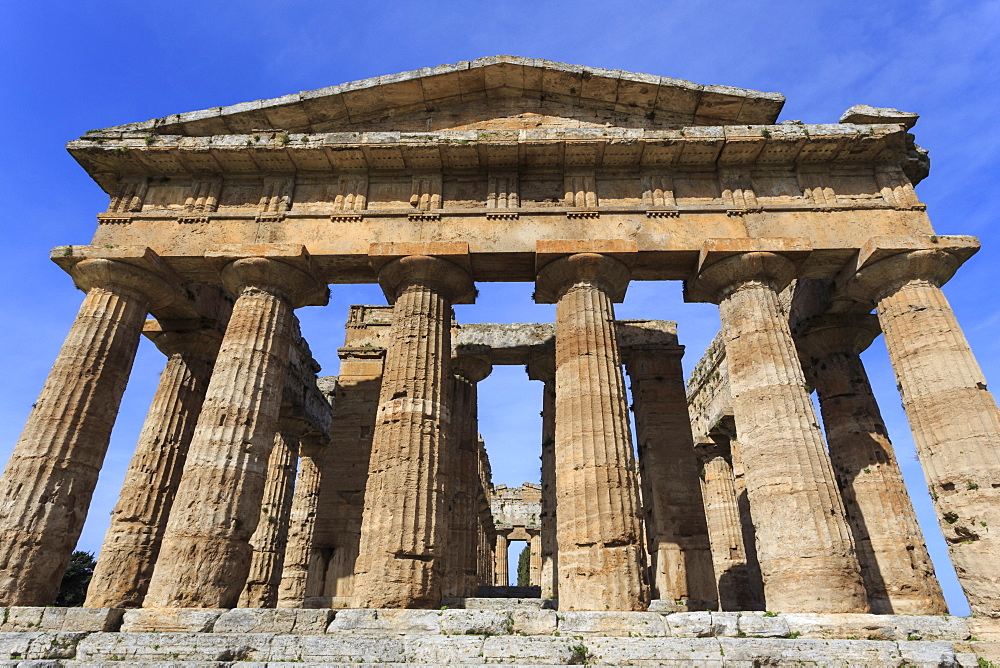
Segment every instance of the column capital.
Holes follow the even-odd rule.
[[[452,369],[453,373],[473,383],[479,383],[491,374],[493,366],[489,356],[490,347],[480,345],[457,346],[452,356]]]
[[[531,349],[526,367],[526,371],[530,380],[540,380],[545,383],[555,383],[555,351],[554,346],[551,342],[545,345],[536,347]]]
[[[777,292],[783,290],[797,274],[796,267],[792,260],[780,253],[768,251],[748,251],[726,256],[710,264],[702,266],[696,276],[685,284],[685,300],[689,302],[702,302],[719,303],[742,286],[752,282],[767,284]]]
[[[189,330],[177,329],[165,329],[161,327],[159,322],[155,320],[147,320],[142,334],[148,339],[166,356],[170,357],[176,354],[189,355],[199,359],[208,360],[214,360],[220,347],[223,335],[217,328],[209,328]]]
[[[226,288],[238,297],[247,288],[255,288],[266,292],[275,293],[286,299],[296,308],[307,305],[324,305],[328,302],[329,292],[327,285],[311,272],[294,267],[290,264],[274,258],[254,256],[235,259],[224,266],[221,271],[222,280]]]
[[[614,302],[619,303],[623,301],[631,275],[629,268],[619,260],[601,253],[584,252],[561,257],[543,266],[537,273],[535,299],[536,303],[556,303],[569,289],[578,284],[585,284],[593,286],[607,293]]]
[[[378,280],[389,302],[393,304],[406,287],[418,285],[442,294],[452,303],[474,303],[476,290],[471,276],[465,269],[450,261],[426,255],[408,255],[390,261],[378,270]]]
[[[118,291],[122,290],[139,294],[149,300],[148,310],[159,309],[173,302],[178,293],[176,287],[154,272],[120,260],[104,258],[88,258],[77,263],[69,270],[76,285],[85,291],[96,288]]]
[[[819,358],[832,354],[859,354],[869,347],[872,342],[881,332],[877,316],[870,314],[829,314],[811,318],[800,324],[793,333],[800,352],[812,358]]]
[[[904,285],[912,281],[926,281],[939,288],[952,277],[963,261],[954,254],[943,249],[922,249],[898,253],[878,260],[859,269],[844,281],[844,296],[848,299],[861,302],[876,302],[895,292]]]
[[[728,461],[731,460],[731,448],[729,439],[721,436],[702,437],[694,442],[694,447],[696,455],[702,463],[716,457],[722,457]]]

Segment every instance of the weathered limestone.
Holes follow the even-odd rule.
[[[747,565],[747,558],[741,524],[736,490],[727,438],[721,438],[717,441],[703,440],[696,445],[702,464],[701,480],[706,516],[718,586],[719,604],[722,611],[748,610],[756,609],[756,599]]]
[[[310,273],[309,259],[302,246],[259,247],[263,255],[232,260],[222,268],[222,280],[237,297],[206,396],[144,607],[234,607],[249,573],[251,552],[249,541],[259,518],[267,463],[276,431],[284,377],[287,369],[294,308],[310,303],[325,303],[328,289]],[[218,254],[225,259],[225,249]]]
[[[556,449],[557,527],[559,550],[559,608],[567,610],[645,610],[649,602],[641,535],[639,495],[627,416],[627,402],[614,325],[613,301],[622,299],[629,280],[627,265],[609,256],[595,253],[578,253],[546,263],[537,276],[536,301],[556,303]]]
[[[852,529],[871,611],[878,614],[947,614],[947,608],[881,415],[859,355],[879,332],[874,316],[873,315],[821,316],[803,324],[797,342],[811,371],[810,376],[817,390],[830,457],[845,504],[848,521]]]
[[[488,349],[477,347],[461,348],[452,360],[453,382],[453,427],[455,431],[450,453],[451,466],[445,482],[448,506],[448,542],[443,555],[444,567],[444,581],[441,592],[444,597],[473,597],[479,584],[477,569],[479,464],[478,401],[477,384],[488,376],[492,369],[488,356]]]
[[[174,299],[174,291],[157,270],[158,258],[144,247],[125,259],[83,259],[70,270],[77,285],[87,294],[0,480],[0,605],[44,605],[52,602],[83,526],[139,342],[140,333],[148,310],[164,306]]]
[[[379,280],[393,305],[392,346],[387,350],[367,484],[359,556],[355,572],[354,589],[355,604],[364,607],[439,607],[441,596],[441,558],[447,526],[442,483],[449,465],[452,391],[451,372],[451,303],[472,300],[473,284],[467,272],[452,262],[424,255],[409,255],[390,261],[379,270]]]
[[[309,572],[316,572],[316,568],[310,569],[314,561],[319,558],[314,547],[320,486],[322,481],[322,465],[323,447],[303,440],[300,444],[300,459],[289,516],[289,529],[279,585],[277,608],[302,608],[307,595],[319,595],[318,591],[310,592]]]
[[[215,329],[188,331],[164,331],[158,327],[146,334],[168,358],[126,475],[88,590],[86,607],[140,608],[152,575],[171,508],[203,402],[222,335]]]
[[[509,543],[505,535],[496,535],[494,554],[494,586],[505,587],[509,585],[509,557],[508,553],[509,547]]]
[[[688,610],[717,609],[718,601],[705,509],[699,481],[681,365],[683,346],[648,345],[630,347],[625,365],[631,384],[638,445],[638,458],[647,538],[651,563],[651,586],[653,598],[686,602]]]
[[[250,543],[253,549],[248,577],[239,601],[239,608],[269,608],[276,607],[287,541],[300,439],[307,427],[301,420],[280,417],[268,463],[259,519]]]
[[[719,303],[735,419],[745,471],[750,509],[757,531],[759,561],[764,582],[767,608],[771,610],[813,612],[867,612],[868,608],[853,541],[830,462],[807,391],[788,324],[778,301],[778,292],[793,278],[796,269],[790,259],[773,252],[753,250],[715,257],[705,251],[697,280],[688,285],[688,299]]]
[[[529,543],[529,586],[541,586],[542,555],[541,550],[541,533],[535,533],[531,535]]]
[[[957,256],[944,250],[925,249],[898,253],[864,266],[851,278],[848,293],[873,300],[924,471],[953,563],[974,615],[1000,616],[1000,538],[993,534],[1000,523],[1000,412],[977,362],[940,287],[961,264]]]
[[[529,358],[527,367],[529,378],[543,381],[541,465],[541,482],[540,543],[541,571],[540,575],[541,597],[545,599],[558,597],[558,546],[556,529],[557,521],[556,511],[555,452],[556,401],[555,384],[554,349],[547,347],[542,352]]]

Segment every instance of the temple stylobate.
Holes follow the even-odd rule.
[[[859,354],[878,337],[885,342],[952,562],[975,615],[1000,616],[1000,431],[1000,412],[941,287],[980,247],[974,237],[937,235],[913,187],[928,174],[928,155],[913,142],[914,113],[854,106],[835,123],[778,122],[782,95],[502,55],[93,131],[68,144],[69,152],[111,198],[88,245],[58,245],[51,255],[86,296],[0,481],[0,603],[7,607],[51,604],[85,519],[141,335],[165,353],[165,367],[116,507],[87,599],[94,608],[437,608],[505,585],[507,539],[530,541],[532,583],[562,611],[779,611],[793,613],[944,614],[946,606]],[[498,525],[490,507],[497,498],[477,420],[478,383],[501,364],[520,364],[543,388],[540,478],[537,525]],[[682,321],[615,319],[632,281],[657,281],[691,301],[718,304],[722,331],[685,387]],[[359,283],[379,283],[389,305],[352,307],[337,379],[321,379],[294,312]],[[477,282],[533,281],[535,302],[556,304],[555,323],[469,325],[454,321],[453,304],[475,304]],[[823,429],[809,395],[817,389]]]

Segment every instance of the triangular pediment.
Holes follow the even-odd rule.
[[[721,86],[705,86],[678,79],[509,56],[498,56],[374,78],[280,97],[185,113],[107,129],[113,131],[133,131],[192,136],[241,134],[270,129],[296,133],[383,131],[424,132],[451,129],[517,129],[603,126],[652,129],[701,125],[774,124],[784,102],[783,95]]]

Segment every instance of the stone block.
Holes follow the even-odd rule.
[[[513,633],[514,623],[510,612],[483,610],[443,610],[440,615],[439,620],[441,632],[448,635],[501,635]]]
[[[712,635],[718,637],[732,637],[739,635],[739,620],[742,613],[732,612],[711,612],[712,631]]]
[[[75,633],[34,631],[36,632],[6,633],[0,633],[0,658],[20,661],[22,660],[31,661],[57,659],[71,659],[76,655],[78,643],[86,637],[86,633]]]
[[[972,665],[978,665],[978,659],[982,659],[993,664],[1000,666],[1000,642],[996,641],[974,641],[972,642],[954,642],[952,645],[956,652],[956,656],[960,653],[968,655],[973,654],[976,658]]]
[[[790,634],[789,626],[782,616],[767,616],[763,613],[757,612],[743,612],[739,614],[738,631],[740,635],[757,638],[787,638]]]
[[[568,611],[557,613],[558,630],[561,635],[583,635],[656,637],[669,635],[663,616],[657,613],[640,612],[586,611]]]
[[[552,610],[538,610],[530,609],[515,609],[510,612],[513,620],[513,633],[531,636],[538,635],[553,635],[557,629],[557,613]]]
[[[663,616],[669,635],[676,637],[710,637],[714,635],[712,613],[704,611],[702,612],[678,613]],[[736,635],[735,622],[732,635]]]
[[[654,599],[650,601],[648,612],[667,613],[673,613],[686,611],[686,607],[673,600],[665,599]],[[619,342],[622,343],[622,328],[619,326]]]
[[[334,610],[286,609],[260,609],[238,608],[223,613],[214,624],[213,633],[276,633],[306,635],[324,634],[334,615]]]
[[[529,598],[467,598],[463,600],[465,609],[502,610],[511,610],[520,608],[531,609],[556,609],[556,599]]]
[[[266,650],[275,636],[268,634],[222,634],[189,632],[141,633],[92,633],[80,641],[76,649],[76,661],[122,662],[118,665],[134,665],[139,662],[205,662],[257,660],[266,659],[266,652],[261,652],[262,648]]]
[[[125,611],[121,627],[121,632],[134,633],[155,633],[159,632],[190,633],[198,633],[211,631],[215,622],[226,610],[222,609],[183,609],[161,608],[145,608]]]
[[[29,607],[15,606],[4,609],[4,615],[2,624],[0,624],[0,632],[33,631],[41,630],[41,623],[45,608],[41,607]]]
[[[416,636],[405,639],[405,662],[435,665],[446,665],[455,664],[466,665],[483,663],[483,647],[485,639],[481,637],[455,637]]]
[[[990,619],[989,618],[966,618],[970,634],[973,637],[983,641],[990,641],[995,640],[1000,641],[1000,619]]]
[[[261,652],[259,658],[272,662],[292,661],[315,662],[324,665],[331,662],[354,663],[401,663],[406,661],[406,642],[402,637],[387,635],[345,634],[341,635],[311,636],[275,636],[268,645],[266,652]]]
[[[503,636],[486,638],[483,644],[483,659],[485,663],[508,663],[520,665],[555,665],[584,664],[584,657],[579,650],[582,641],[570,638]]]
[[[967,618],[945,616],[876,615],[868,614],[827,614],[787,613],[781,615],[788,625],[790,632],[799,634],[805,637],[881,640],[962,640],[972,635]]]
[[[333,620],[327,629],[328,633],[344,632],[365,633],[423,634],[441,634],[441,617],[447,611],[407,609],[349,609],[337,611]]]
[[[120,608],[66,608],[64,617],[62,621],[62,630],[70,632],[104,632],[117,631],[121,627],[125,610]]]
[[[887,642],[842,640],[747,638],[720,638],[719,642],[727,665],[815,665],[827,667],[872,666],[891,666],[900,665],[900,653],[895,643]]]
[[[662,638],[653,638],[640,640],[625,638],[587,638],[579,642],[574,648],[576,657],[580,656],[581,648],[585,648],[586,662],[599,665],[656,665],[717,666],[730,665],[720,651],[720,643],[715,639]]]
[[[900,656],[900,665],[913,666],[955,666],[957,662],[954,649],[950,643],[941,641],[933,642],[900,641],[896,643]]]

